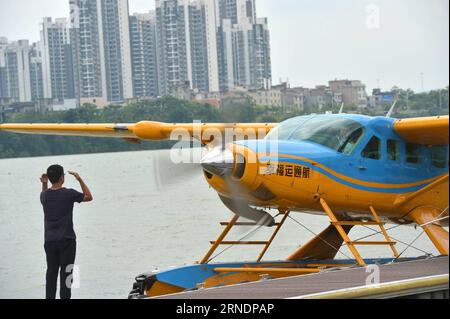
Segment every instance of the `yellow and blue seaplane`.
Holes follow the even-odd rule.
[[[297,116],[280,124],[174,124],[146,121],[133,124],[0,124],[0,130],[19,133],[122,138],[134,142],[142,140],[178,140],[183,137],[199,140],[208,150],[200,162],[207,183],[217,191],[221,200],[235,214],[231,221],[221,223],[224,229],[201,260],[194,265],[138,276],[129,297],[153,297],[201,288],[208,288],[261,280],[261,278],[276,278],[315,273],[331,267],[362,266],[373,263],[390,262],[401,257],[384,224],[421,226],[441,255],[449,255],[448,215],[449,193],[448,149],[449,139],[449,116],[403,119],[344,114]],[[323,214],[329,218],[329,226],[295,251],[285,261],[265,262],[263,257],[288,217],[297,213]],[[211,263],[212,257],[220,245],[262,245],[262,250],[255,262]],[[241,225],[273,228],[273,233],[268,241],[231,241],[225,239],[232,228]],[[363,259],[358,248],[363,245],[384,245],[393,252],[394,259]],[[351,229],[358,226],[377,227],[385,240],[381,241],[351,240],[349,234]],[[355,259],[337,260],[335,255],[343,245],[347,246]],[[228,129],[233,137],[230,143],[220,138]],[[274,217],[271,211],[278,211]]]

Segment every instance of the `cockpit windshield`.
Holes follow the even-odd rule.
[[[302,117],[298,117],[292,118],[283,122],[275,128],[267,135],[266,139],[271,140],[287,140],[290,136],[292,134],[293,130],[300,126],[313,117],[309,116],[300,116]]]
[[[305,141],[319,144],[330,148],[334,150],[348,155],[351,154],[358,144],[364,134],[364,127],[359,123],[350,119],[338,118],[334,118],[326,116],[318,116],[316,117],[308,117],[292,119],[283,123],[275,130],[269,134],[268,139],[272,139],[296,141]]]

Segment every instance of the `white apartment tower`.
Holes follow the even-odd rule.
[[[226,91],[238,87],[242,87],[248,89],[259,89],[269,87],[271,80],[270,45],[270,39],[268,27],[268,22],[266,18],[256,18],[255,0],[216,0],[218,11],[218,31],[217,36],[219,63],[220,85],[221,91]]]
[[[2,89],[1,97],[8,99],[13,102],[27,102],[31,101],[30,69],[29,58],[30,49],[28,40],[21,40],[9,43],[6,38],[2,38],[0,42],[0,78]]]
[[[205,68],[207,71],[207,92],[219,92],[220,90],[218,58],[217,35],[217,5],[216,0],[199,0],[194,6],[197,10],[201,10],[202,15],[201,26],[203,41],[199,41],[204,47],[204,53],[206,57]],[[193,50],[199,50],[198,46],[193,46]]]
[[[70,0],[70,18],[74,58],[75,85],[77,90],[77,94],[81,104],[86,103],[94,103],[100,105],[107,105],[106,90],[106,84],[105,65],[102,24],[101,4],[99,0]]]
[[[132,70],[134,97],[142,98],[143,97],[154,97],[158,96],[158,82],[157,71],[156,48],[156,28],[155,11],[144,14],[135,14],[130,17],[130,36],[131,44],[132,66]]]
[[[156,22],[158,70],[159,94],[164,96],[173,93],[179,87],[187,87],[202,92],[219,92],[219,76],[217,46],[217,5],[216,0],[156,0]]]
[[[131,57],[129,29],[129,12],[127,0],[70,0],[71,21],[74,52],[76,56],[75,70],[76,78],[76,85],[81,102],[93,102],[100,105],[104,105],[108,102],[119,102],[133,97]]]
[[[120,102],[133,97],[131,56],[129,26],[129,15],[128,0],[100,0],[101,5],[103,36],[104,45],[103,43],[105,62],[107,94],[107,98],[109,102]]]
[[[72,57],[73,51],[71,43],[71,37],[68,20],[64,18],[56,19],[53,23],[52,18],[44,18],[41,27],[40,35],[41,39],[40,43],[41,47],[44,97],[60,100],[75,98],[74,70],[73,66],[74,62]]]
[[[191,80],[191,66],[189,62],[190,58],[189,41],[188,14],[188,0],[156,0],[155,12],[156,14],[156,22],[158,73],[158,79],[159,95],[163,96],[172,94],[178,87],[185,85]]]
[[[41,45],[38,41],[38,43],[33,43],[30,49],[29,53],[30,73],[31,97],[31,101],[37,101],[44,98],[44,84],[43,77],[42,56]]]

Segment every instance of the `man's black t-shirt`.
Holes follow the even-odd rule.
[[[72,189],[60,188],[62,189],[55,190],[49,189],[41,193],[40,199],[43,206],[45,219],[45,242],[52,242],[70,239],[77,239],[73,227],[73,207],[75,202],[81,203],[84,198],[84,194]]]

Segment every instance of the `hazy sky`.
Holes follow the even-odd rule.
[[[289,78],[291,84],[311,87],[317,84],[324,84],[331,79],[338,78],[361,79],[371,90],[379,81],[383,89],[388,89],[395,85],[420,91],[422,86],[420,73],[424,74],[424,90],[446,87],[449,81],[449,0],[256,0],[257,15],[268,17],[271,34],[273,82],[277,84],[280,78]],[[39,22],[43,16],[64,17],[69,15],[68,0],[0,0],[0,36],[6,36],[11,40],[23,38],[35,41],[39,39]],[[130,13],[147,11],[154,8],[154,0],[130,0]]]

